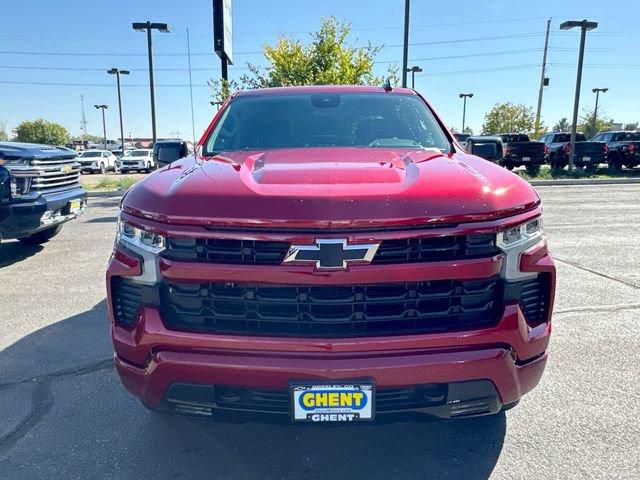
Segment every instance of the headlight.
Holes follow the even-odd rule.
[[[162,236],[155,233],[135,226],[119,218],[117,226],[117,232],[116,241],[125,246],[132,246],[137,247],[151,253],[157,254],[164,250],[165,246],[165,237]]]
[[[538,217],[521,224],[505,229],[497,234],[496,245],[506,254],[505,262],[503,268],[503,275],[508,280],[513,280],[528,277],[536,274],[520,271],[520,258],[522,253],[544,239],[544,234],[542,228],[542,218]]]
[[[542,221],[541,216],[525,223],[506,229],[498,234],[497,243],[500,248],[510,246],[522,242],[530,243],[528,241],[542,236]]]
[[[11,196],[14,197],[20,197],[28,193],[31,185],[31,177],[17,177],[12,175],[10,178]]]

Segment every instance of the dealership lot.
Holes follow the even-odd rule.
[[[539,187],[545,209],[545,227],[559,268],[554,330],[548,367],[541,384],[515,409],[499,416],[449,422],[429,421],[334,427],[217,423],[182,417],[161,417],[148,412],[122,388],[113,369],[105,314],[104,269],[113,241],[118,198],[94,198],[82,219],[69,225],[53,241],[42,247],[25,247],[13,240],[0,244],[0,284],[2,288],[0,328],[0,478],[240,478],[255,479],[296,478],[636,478],[640,469],[640,348],[640,241],[640,184],[579,187]]]

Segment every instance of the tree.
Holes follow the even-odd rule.
[[[474,134],[472,127],[466,126],[462,133],[466,133],[472,135]]]
[[[516,105],[509,102],[494,105],[490,111],[485,116],[481,133],[491,135],[502,133],[531,133],[534,129],[535,117],[532,108],[521,104]],[[541,128],[544,132],[544,127],[541,123]]]
[[[612,128],[613,120],[607,117],[606,113],[601,109],[599,109],[597,119],[594,117],[594,109],[586,106],[582,111],[576,129],[580,132],[584,133],[585,137],[588,139],[592,137],[599,132],[608,130]]]
[[[374,60],[381,47],[377,47],[370,44],[365,47],[351,47],[347,42],[351,25],[347,22],[340,23],[333,16],[323,20],[319,30],[311,34],[311,42],[307,45],[292,37],[281,36],[274,45],[264,45],[263,52],[268,66],[262,67],[247,63],[249,74],[242,75],[239,81],[212,80],[208,83],[212,87],[214,100],[218,102],[226,100],[231,92],[238,89],[301,85],[326,84],[383,84],[383,78],[373,75]],[[392,84],[398,84],[398,67],[392,64],[388,71]]]
[[[5,141],[9,139],[9,135],[7,134],[6,127],[6,122],[0,121],[0,141]]]
[[[624,124],[623,129],[624,130],[631,130],[631,131],[640,129],[639,128],[639,122],[632,122],[634,123],[630,123]]]
[[[563,117],[553,126],[552,131],[555,132],[569,132],[571,129],[571,125],[566,117]]]
[[[37,119],[33,121],[23,121],[17,128],[17,136],[16,140],[20,142],[38,143],[56,145],[63,145],[68,142],[69,134],[67,130],[61,125],[53,122],[49,122],[42,119]]]

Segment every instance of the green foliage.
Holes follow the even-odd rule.
[[[553,126],[552,131],[555,132],[569,132],[571,128],[571,125],[566,117],[563,117]]]
[[[639,122],[632,122],[634,123],[630,123],[624,124],[623,129],[624,130],[631,130],[631,131],[640,129],[639,128]]]
[[[321,84],[381,85],[385,79],[373,75],[374,60],[381,47],[369,45],[365,47],[352,47],[347,43],[351,25],[347,22],[340,23],[333,16],[323,20],[319,30],[311,34],[311,42],[307,45],[299,40],[284,36],[280,37],[274,45],[264,45],[263,52],[268,66],[262,67],[247,63],[249,73],[241,76],[239,81],[210,80],[209,84],[212,88],[214,101],[218,102],[226,100],[231,92],[238,89]],[[388,73],[392,84],[398,85],[398,66],[390,65]]]
[[[0,141],[5,141],[9,140],[9,136],[6,130],[6,122],[2,121],[0,121]]]
[[[462,133],[466,133],[472,135],[474,134],[472,127],[466,126],[463,131]]]
[[[490,111],[485,116],[482,128],[482,133],[488,135],[493,135],[501,133],[531,133],[534,129],[535,117],[532,108],[521,104],[516,105],[509,102],[494,105]],[[541,124],[540,128],[544,131],[545,127]]]
[[[16,140],[20,142],[36,143],[54,145],[63,145],[67,143],[69,138],[69,132],[61,125],[53,122],[49,122],[42,119],[37,119],[33,121],[23,121],[17,128],[17,135]]]
[[[612,128],[613,120],[607,117],[606,113],[601,109],[599,109],[597,119],[594,116],[594,110],[586,106],[582,111],[576,129],[581,132],[584,133],[586,138],[589,139],[599,132],[608,130]]]

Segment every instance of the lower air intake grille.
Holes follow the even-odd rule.
[[[453,331],[464,329],[485,328],[496,324],[502,311],[502,285],[498,277],[479,280],[446,280],[400,283],[353,285],[295,285],[216,283],[195,284],[191,283],[164,282],[160,295],[163,318],[167,327],[174,330],[263,335],[348,337]]]
[[[540,274],[534,279],[522,282],[520,288],[520,304],[526,319],[529,324],[534,325],[544,322],[546,319],[549,306],[549,294],[550,290],[548,274]]]
[[[120,325],[130,326],[134,324],[139,309],[142,303],[142,286],[124,278],[119,277],[112,280],[112,286],[113,310],[116,323]]]

